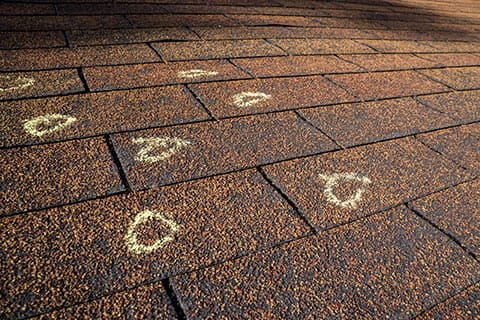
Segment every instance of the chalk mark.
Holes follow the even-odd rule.
[[[31,86],[35,83],[35,78],[18,77],[12,81],[12,77],[7,75],[8,76],[3,76],[1,79],[2,82],[7,82],[7,85],[8,86],[0,86],[0,92],[12,91],[15,90],[20,89],[24,89]],[[9,85],[8,83],[9,81],[10,83]]]
[[[333,203],[343,208],[349,208],[349,207],[353,209],[357,208],[357,203],[362,200],[362,195],[365,191],[365,188],[361,187],[357,189],[353,195],[349,198],[343,201],[338,198],[333,191],[334,187],[338,185],[340,181],[356,181],[361,182],[364,186],[370,184],[371,180],[367,177],[357,173],[335,173],[330,175],[326,175],[320,174],[319,177],[325,181],[324,189],[324,193],[328,201]]]
[[[215,76],[219,74],[218,72],[214,71],[208,71],[201,69],[190,69],[192,70],[184,71],[180,71],[177,76],[180,78],[192,79],[195,78],[204,77]]]
[[[235,94],[233,97],[233,101],[236,106],[242,108],[251,106],[267,100],[271,99],[271,95],[261,92],[240,92],[242,93]]]
[[[141,137],[132,139],[133,143],[142,145],[135,158],[136,161],[153,163],[164,160],[169,158],[181,149],[191,144],[191,142],[187,140],[183,140],[179,138],[175,137],[171,138],[167,137]],[[169,148],[157,155],[152,155],[152,153],[155,149],[160,147]]]
[[[124,239],[127,245],[129,251],[138,254],[150,253],[157,250],[162,247],[167,243],[174,240],[174,235],[179,229],[179,225],[171,218],[159,212],[149,210],[145,210],[136,215],[134,221],[130,225]],[[137,227],[142,224],[146,223],[150,219],[155,219],[160,221],[166,225],[170,229],[167,235],[159,239],[152,244],[151,245],[147,245],[139,243],[137,235]]]
[[[47,134],[50,134],[64,129],[74,123],[77,119],[71,116],[59,114],[48,114],[33,118],[28,120],[24,120],[23,126],[25,131],[30,134],[34,136],[41,137]]]

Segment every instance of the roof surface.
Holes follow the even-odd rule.
[[[380,319],[480,319],[480,50],[480,5],[478,1],[380,0],[315,1],[311,0],[151,0],[107,1],[48,0],[23,2],[2,1],[0,10],[0,318],[247,319]]]

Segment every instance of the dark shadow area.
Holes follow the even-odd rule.
[[[195,28],[214,28],[219,31],[227,28],[256,27],[283,27],[355,29],[368,35],[373,39],[408,40],[467,41],[480,41],[480,8],[471,8],[461,3],[438,2],[438,9],[430,1],[428,6],[415,6],[400,0],[299,1],[288,0],[264,1],[229,0],[192,0],[184,1],[150,0],[133,0],[127,3],[116,1],[68,2],[56,1],[52,3],[40,1],[32,1],[28,3],[11,1],[0,3],[1,18],[0,23],[0,49],[43,48],[156,42],[161,41],[185,41],[200,40],[202,35],[196,32]],[[259,29],[252,34],[251,38],[268,38],[272,35]],[[319,38],[329,38],[328,32],[317,34]],[[237,39],[245,39],[249,36],[239,34]],[[345,39],[350,36],[346,32]]]

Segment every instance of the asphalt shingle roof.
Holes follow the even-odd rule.
[[[144,0],[108,1],[52,0],[23,2],[15,0],[0,2],[0,318],[77,319],[81,318],[172,319],[325,319],[480,319],[480,124],[480,4],[474,0],[449,1],[433,0],[263,0]]]

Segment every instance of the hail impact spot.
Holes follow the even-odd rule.
[[[124,239],[129,251],[136,254],[142,254],[154,252],[163,246],[167,243],[173,240],[175,234],[179,229],[179,225],[171,218],[157,211],[145,210],[136,215],[135,219],[130,225]],[[143,244],[139,242],[138,237],[138,233],[137,228],[141,225],[147,223],[149,219],[159,220],[163,224],[167,226],[169,230],[167,234],[160,238],[150,245]]]
[[[34,136],[41,137],[45,135],[60,131],[73,124],[77,119],[74,117],[66,115],[54,113],[55,114],[49,114],[36,117],[28,120],[24,120],[23,125],[25,131],[30,134]]]
[[[350,208],[355,209],[357,205],[362,199],[362,195],[365,191],[365,186],[371,183],[371,181],[369,178],[358,173],[335,173],[330,175],[326,175],[320,174],[319,177],[325,181],[324,190],[324,194],[329,202],[331,202],[343,208]],[[362,183],[362,186],[356,189],[356,190],[350,197],[345,200],[340,200],[334,192],[334,188],[341,182],[346,182],[349,181],[357,181]]]

